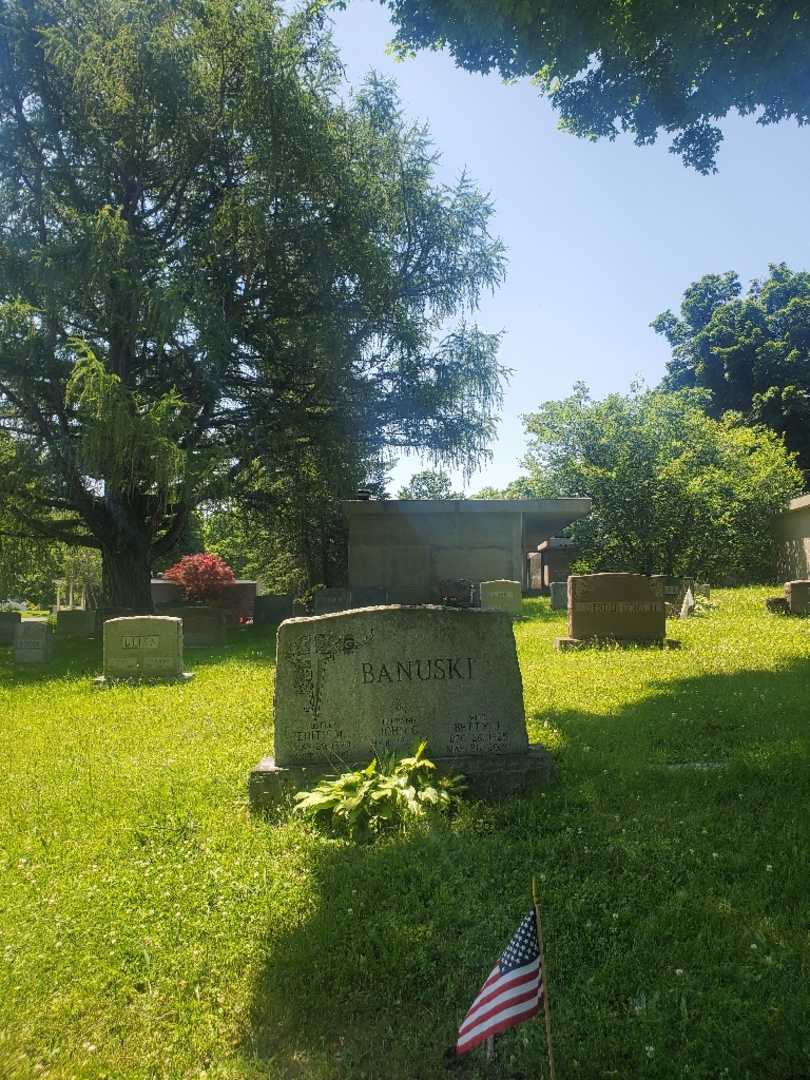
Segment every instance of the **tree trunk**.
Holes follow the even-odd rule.
[[[153,609],[151,594],[151,550],[147,548],[118,547],[102,547],[102,602],[104,607],[129,609],[138,614],[153,614]]]

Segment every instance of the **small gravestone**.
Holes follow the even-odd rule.
[[[343,611],[349,608],[351,604],[350,591],[345,588],[323,588],[315,591],[313,595],[313,610],[316,615]]]
[[[690,617],[694,612],[696,604],[691,586],[688,587],[683,600],[680,611],[679,616],[682,619]]]
[[[549,584],[550,600],[550,605],[552,610],[563,611],[567,610],[568,594],[568,590],[567,581],[554,581]]]
[[[227,615],[223,609],[202,605],[198,606],[178,606],[163,609],[166,614],[182,620],[183,630],[183,643],[185,647],[218,647],[226,644],[227,637],[226,633]]]
[[[264,594],[256,596],[254,612],[254,624],[259,625],[277,624],[292,616],[294,597],[290,594]]]
[[[89,638],[95,636],[96,616],[94,611],[76,610],[58,610],[56,616],[56,637],[61,638]]]
[[[522,614],[522,590],[519,582],[511,580],[492,580],[480,582],[480,607],[494,609],[517,615]]]
[[[135,616],[106,620],[103,631],[103,676],[95,681],[101,685],[111,680],[124,679],[166,681],[188,681],[193,676],[183,671],[183,626],[181,618],[166,616]]]
[[[558,649],[572,648],[584,643],[602,640],[623,642],[664,643],[666,629],[666,615],[661,578],[632,573],[599,573],[586,575],[571,575],[568,580],[568,638],[558,638],[555,643]]]
[[[21,623],[21,615],[19,611],[2,611],[0,614],[0,645],[5,646],[12,645],[14,641],[14,636],[15,628]]]
[[[785,615],[790,615],[790,609],[788,601],[785,597],[768,597],[765,601],[766,610],[772,614]]]
[[[805,615],[810,614],[810,580],[801,580],[788,581],[784,585],[784,591],[790,613],[796,615]]]
[[[278,630],[275,691],[275,758],[264,758],[250,776],[250,796],[257,807],[274,802],[286,786],[308,787],[324,775],[367,764],[372,757],[401,756],[411,752],[418,741],[428,739],[427,754],[441,770],[463,772],[474,794],[495,795],[521,792],[550,779],[550,760],[541,747],[529,747],[525,723],[521,680],[510,616],[495,610],[454,610],[445,608],[387,606],[284,622]]]
[[[710,583],[704,583],[696,582],[693,589],[695,597],[701,596],[708,600],[710,599],[711,591]]]
[[[355,608],[386,605],[388,602],[388,594],[386,588],[379,586],[354,586],[351,590],[351,607]]]
[[[15,663],[42,663],[50,661],[53,655],[53,633],[45,620],[21,620],[14,629],[14,638],[13,643]]]
[[[663,588],[663,596],[665,604],[670,604],[674,615],[678,616],[688,589],[693,588],[694,582],[692,578],[667,575],[653,575],[653,579],[661,581]]]

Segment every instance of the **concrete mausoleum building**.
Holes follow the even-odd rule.
[[[387,590],[390,603],[436,603],[440,581],[465,578],[475,583],[500,579],[518,581],[524,590],[528,589],[528,556],[538,545],[590,511],[591,499],[584,498],[528,500],[353,500],[342,503],[349,529],[348,573],[350,589],[379,586]]]
[[[774,533],[776,544],[776,575],[784,581],[810,578],[810,494],[805,494],[791,500],[786,510],[774,519]]]

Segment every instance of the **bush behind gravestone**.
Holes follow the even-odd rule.
[[[233,583],[236,579],[232,569],[218,555],[199,553],[185,556],[165,571],[163,577],[182,587],[184,591],[184,599],[193,602],[213,599],[221,595],[226,585]]]

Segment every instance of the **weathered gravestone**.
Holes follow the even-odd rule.
[[[310,787],[322,776],[367,763],[373,757],[401,756],[411,752],[419,740],[428,739],[427,755],[443,770],[462,772],[475,795],[494,796],[522,792],[551,779],[551,762],[543,748],[528,744],[523,708],[522,686],[510,616],[500,611],[389,606],[284,622],[278,630],[275,693],[275,757],[263,759],[250,776],[250,798],[256,807],[273,803],[285,787]]]
[[[227,637],[226,633],[227,615],[223,609],[203,605],[197,606],[170,606],[163,609],[164,614],[182,619],[183,635],[183,643],[185,647],[216,647],[226,644]]]
[[[482,608],[496,609],[517,615],[522,614],[522,590],[519,582],[510,580],[493,580],[480,582],[480,604]]]
[[[0,613],[0,645],[8,646],[13,644],[15,628],[21,621],[21,615],[19,611],[4,611]]]
[[[259,625],[277,624],[292,616],[294,598],[292,594],[264,594],[256,596],[254,611],[254,624]]]
[[[696,606],[696,602],[690,585],[686,592],[681,607],[679,617],[682,619],[689,618],[694,613]]]
[[[345,588],[323,588],[315,591],[313,595],[313,610],[316,615],[340,612],[350,608],[351,601],[349,590]]]
[[[551,601],[550,605],[552,610],[566,610],[568,601],[568,588],[567,581],[554,581],[549,584],[549,589]]]
[[[78,610],[58,610],[56,616],[56,636],[60,638],[81,638],[94,637],[96,630],[96,611]]]
[[[555,643],[558,649],[570,648],[593,640],[611,640],[623,642],[665,643],[666,619],[662,578],[632,573],[600,573],[585,575],[571,575],[568,580],[568,638],[558,638]]]
[[[784,587],[785,598],[787,601],[790,613],[796,615],[805,615],[810,614],[810,580],[794,580],[785,582]]]
[[[23,620],[15,626],[13,644],[15,663],[42,663],[50,661],[53,655],[53,633],[45,620]]]
[[[181,619],[168,616],[135,616],[107,620],[103,627],[103,676],[95,681],[102,685],[110,680],[127,679],[166,681],[183,681],[191,679],[193,675],[183,672],[183,625]]]

